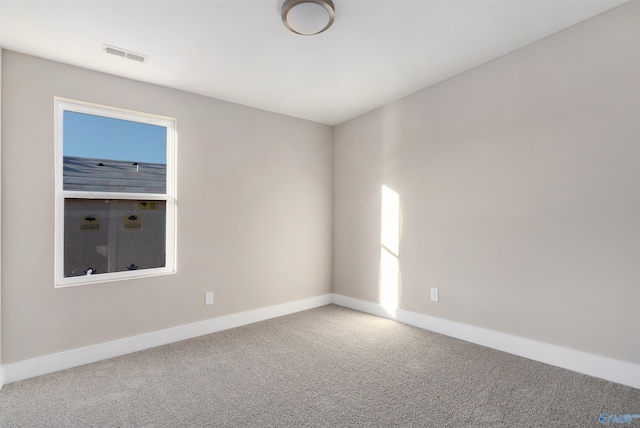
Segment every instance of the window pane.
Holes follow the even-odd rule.
[[[64,205],[64,277],[143,269],[164,267],[166,258],[165,249],[166,206],[165,201],[142,200],[66,199]]]
[[[63,190],[143,193],[166,194],[166,183],[167,129],[161,126],[69,111],[64,111],[63,122]]]

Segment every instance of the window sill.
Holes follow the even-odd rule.
[[[56,281],[55,288],[63,288],[109,282],[121,281],[126,280],[175,274],[177,270],[166,268],[154,268],[136,271],[118,272],[109,273],[78,276],[73,277],[59,278]]]

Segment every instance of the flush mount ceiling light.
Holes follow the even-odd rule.
[[[282,9],[282,19],[285,26],[290,30],[295,33],[303,35],[313,35],[318,34],[328,29],[333,23],[335,16],[335,8],[332,0],[285,0]]]

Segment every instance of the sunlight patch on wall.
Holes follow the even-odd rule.
[[[386,186],[382,186],[381,221],[381,245],[380,268],[380,303],[386,312],[393,317],[395,317],[398,305],[399,283],[399,258],[400,218],[400,203],[399,194]]]

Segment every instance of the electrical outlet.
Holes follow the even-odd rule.
[[[214,293],[212,292],[207,292],[205,295],[205,305],[210,305],[214,304]]]
[[[439,289],[437,288],[431,288],[431,301],[438,302],[439,300]]]

